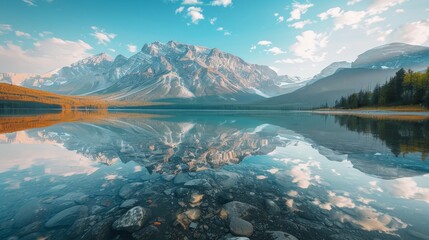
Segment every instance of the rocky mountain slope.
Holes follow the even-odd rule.
[[[113,59],[105,54],[96,55],[85,59],[61,69],[55,74],[49,77],[33,77],[23,82],[22,86],[41,89],[57,93],[69,95],[107,95],[109,99],[138,101],[145,100],[184,100],[198,102],[211,101],[223,101],[236,102],[260,99],[275,96],[292,91],[302,86],[297,79],[286,76],[278,76],[273,70],[266,66],[251,64],[234,55],[215,49],[178,43],[171,41],[167,43],[155,42],[151,44],[145,44],[139,52],[129,58],[120,55]]]
[[[264,105],[296,109],[297,108],[304,108],[304,109],[321,107],[327,104],[331,106],[340,98],[361,90],[371,90],[378,84],[382,84],[389,80],[399,68],[411,69],[418,71],[424,70],[429,64],[429,48],[421,46],[416,46],[400,43],[393,43],[374,48],[359,55],[357,59],[352,63],[342,62],[334,63],[323,70],[320,74],[315,76],[307,85],[293,92],[261,101],[257,104]]]

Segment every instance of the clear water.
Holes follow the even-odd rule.
[[[85,114],[71,117],[57,114],[0,117],[0,124],[0,208],[0,239],[129,239],[133,238],[162,239],[220,239],[230,234],[228,219],[220,218],[222,205],[232,200],[255,205],[258,218],[247,219],[255,229],[250,239],[274,239],[273,231],[287,232],[299,239],[429,239],[429,164],[427,158],[429,146],[429,120],[416,118],[406,119],[384,119],[345,116],[331,116],[299,112],[224,112],[159,111],[150,113]],[[149,209],[151,214],[137,233],[115,230],[111,225],[132,207],[118,207],[127,199],[136,199],[134,205]],[[79,213],[58,221],[52,226],[53,219],[58,213],[75,206],[82,206]],[[181,180],[206,179],[211,187],[202,189],[183,186]],[[202,213],[200,217],[183,224],[178,215],[190,209],[197,209]],[[279,207],[280,211],[270,211],[265,202],[270,199]],[[123,194],[125,186],[132,186],[127,194]],[[221,198],[225,194],[232,197],[226,200]],[[188,189],[182,195],[177,189]],[[192,195],[203,197],[194,201]]]

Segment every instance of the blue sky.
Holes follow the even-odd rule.
[[[275,0],[124,0],[101,1],[89,0],[2,0],[0,4],[0,72],[19,72],[42,73],[70,64],[75,61],[96,53],[105,52],[113,56],[120,54],[130,56],[140,49],[144,44],[156,41],[165,42],[170,40],[221,49],[241,57],[248,62],[268,65],[280,73],[308,77],[317,73],[331,62],[344,60],[351,61],[360,53],[370,48],[392,42],[404,42],[412,44],[429,45],[429,2],[425,0],[308,0],[295,1]]]

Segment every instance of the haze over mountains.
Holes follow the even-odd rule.
[[[164,101],[184,103],[256,103],[260,105],[281,106],[289,108],[305,108],[318,107],[326,103],[331,105],[342,96],[364,89],[371,89],[377,84],[385,82],[401,67],[418,71],[424,70],[429,64],[429,48],[399,43],[388,44],[363,52],[353,63],[345,62],[332,63],[311,79],[307,80],[285,75],[281,76],[267,66],[249,64],[237,56],[214,49],[184,44],[171,41],[167,43],[155,42],[151,44],[145,44],[139,52],[129,58],[119,55],[115,58],[103,53],[79,61],[71,65],[43,75],[26,74],[0,74],[0,81],[66,95],[102,95],[111,100],[140,101]]]

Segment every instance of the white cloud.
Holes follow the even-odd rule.
[[[329,9],[325,12],[323,12],[317,15],[322,21],[326,20],[329,18],[333,18],[334,20],[334,26],[335,24],[334,30],[336,30],[344,28],[344,26],[352,26],[352,28],[357,28],[359,23],[362,21],[367,14],[365,11],[344,11],[340,8],[339,7],[336,7]]]
[[[393,41],[397,41],[406,43],[411,44],[419,45],[426,44],[429,42],[429,20],[420,20],[422,21],[418,21],[405,24],[395,30],[392,35]]]
[[[112,52],[116,52],[116,50],[112,48],[107,49]]]
[[[386,19],[381,17],[377,15],[372,17],[371,17],[365,20],[366,25],[368,25],[368,26],[378,22],[381,22],[385,20]]]
[[[9,24],[0,24],[0,31],[12,31],[12,26]]]
[[[204,19],[204,17],[202,13],[203,10],[199,7],[192,7],[194,6],[187,8],[187,15],[192,18],[191,19],[192,23],[197,24],[198,24],[199,21]]]
[[[90,34],[93,36],[97,39],[98,43],[98,44],[107,45],[107,43],[112,42],[110,41],[116,37],[116,34],[112,33],[108,33],[103,30],[104,29],[99,29],[99,28],[95,26],[91,26],[91,29],[94,30],[94,33]]]
[[[22,47],[10,42],[5,45],[0,45],[0,72],[15,72],[42,73],[68,65],[91,55],[89,52],[92,48],[89,44],[81,40],[75,41],[64,40],[59,38],[49,38],[34,43],[34,47],[27,49],[23,49]]]
[[[395,12],[398,13],[404,13],[404,9],[396,9]]]
[[[347,2],[348,7],[349,6],[353,5],[362,1],[363,0],[351,0]]]
[[[181,7],[180,7],[175,10],[175,14],[179,14],[179,13],[183,12],[184,8],[182,5]]]
[[[257,45],[265,46],[269,46],[273,43],[270,41],[266,40],[262,40],[258,42]]]
[[[202,4],[202,2],[198,0],[183,0],[182,4],[187,5],[195,5]]]
[[[22,0],[23,2],[27,4],[27,6],[38,6],[34,3],[37,1],[33,0]]]
[[[274,55],[277,55],[287,53],[280,48],[276,47],[272,47],[272,48],[265,50],[265,51]]]
[[[279,16],[277,19],[277,23],[280,23],[284,21],[284,17],[283,16]]]
[[[40,37],[44,37],[50,35],[54,34],[53,33],[48,31],[43,31],[38,34]]]
[[[296,2],[295,2],[292,7],[293,7],[292,11],[290,13],[290,17],[286,20],[289,21],[297,20],[301,19],[301,15],[305,14],[308,10],[310,8],[314,6],[313,4],[300,4]]]
[[[128,44],[127,47],[128,51],[132,53],[135,53],[137,50],[137,46],[132,44]]]
[[[211,2],[211,5],[216,6],[221,6],[226,7],[232,5],[232,0],[215,0]]]
[[[373,0],[372,4],[369,6],[368,11],[371,14],[379,14],[386,11],[390,8],[395,6],[401,4],[407,0]]]
[[[326,47],[328,40],[326,33],[317,33],[313,31],[309,30],[304,32],[296,37],[297,41],[290,47],[291,52],[293,52],[298,58],[310,60],[314,62],[319,62],[324,60],[326,53],[317,53],[319,49]]]
[[[317,15],[323,22],[323,20],[327,20],[329,17],[333,17],[334,18],[339,16],[342,12],[341,8],[339,7],[333,7],[335,8],[331,8],[326,11],[319,14]]]
[[[289,64],[304,63],[305,61],[304,59],[300,58],[286,58],[288,59],[276,60],[275,63],[284,63]]]
[[[231,34],[232,33],[228,31],[224,31],[224,36],[230,36]]]
[[[385,183],[385,189],[390,193],[397,197],[405,199],[412,199],[424,201],[428,203],[429,203],[429,188],[427,188],[419,187],[415,181],[411,178],[400,178],[402,179],[397,179]]]
[[[28,33],[20,31],[15,31],[15,35],[18,37],[32,38],[30,37],[32,36]]]
[[[365,16],[367,12],[363,11],[348,11],[341,13],[339,16],[335,17],[335,30],[341,29],[345,27],[343,26],[352,26],[352,28],[357,28],[358,25],[357,24],[361,22]]]
[[[305,27],[305,25],[311,24],[313,22],[310,20],[305,20],[303,21],[299,21],[292,24],[287,25],[290,27],[292,27],[297,29],[301,29]]]
[[[254,49],[255,51],[257,47],[256,46],[256,45],[252,45],[250,49],[250,52],[253,52]]]
[[[219,27],[215,30],[218,31],[223,31],[224,30],[223,27]]]
[[[214,25],[217,20],[217,19],[215,16],[213,19],[212,17],[209,21],[211,25]]]

